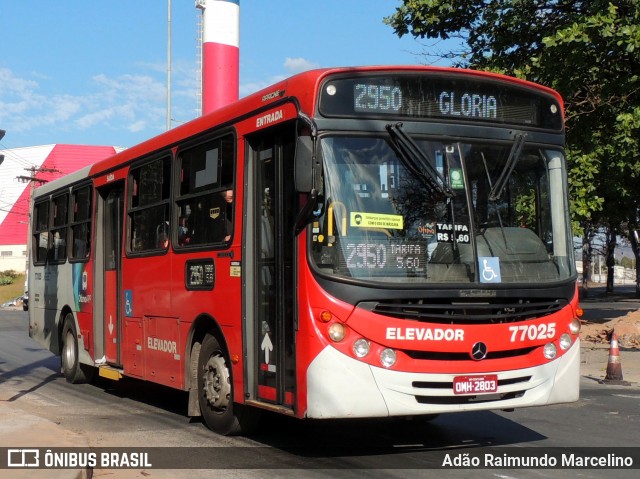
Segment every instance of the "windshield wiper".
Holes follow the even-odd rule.
[[[509,179],[518,161],[525,142],[526,137],[527,135],[523,133],[519,133],[515,136],[515,140],[510,151],[503,170],[500,176],[494,185],[489,195],[489,199],[494,202],[500,198]]]
[[[417,145],[413,139],[402,130],[402,122],[394,124],[387,124],[385,127],[389,133],[404,164],[412,173],[423,181],[430,188],[443,194],[449,198],[453,197],[454,193],[447,184],[444,178],[435,168],[423,150]]]
[[[508,242],[503,222],[500,213],[500,208],[496,205],[495,210],[499,225],[505,247],[507,251],[511,251],[510,244],[509,246]],[[493,188],[489,171],[486,159],[482,151],[481,155],[484,168],[489,186]],[[489,196],[489,200],[495,205],[496,201]]]

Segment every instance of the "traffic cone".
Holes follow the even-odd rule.
[[[600,381],[601,384],[620,385],[629,386],[632,384],[623,380],[623,377],[617,337],[614,330],[611,337],[610,349],[605,379]]]
[[[622,381],[623,379],[622,368],[620,358],[618,342],[616,333],[613,331],[611,336],[610,349],[606,373],[605,380],[614,381]]]

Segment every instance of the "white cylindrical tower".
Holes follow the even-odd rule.
[[[196,0],[196,7],[203,11],[202,80],[202,113],[206,114],[237,100],[239,95],[239,0]]]

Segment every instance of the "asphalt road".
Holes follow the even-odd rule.
[[[199,421],[192,421],[186,416],[187,398],[185,393],[133,380],[114,382],[100,380],[92,385],[69,385],[59,373],[59,361],[27,336],[27,315],[21,311],[0,310],[0,399],[23,411],[48,419],[71,431],[86,436],[91,447],[180,447],[180,454],[171,460],[196,464],[211,459],[211,447],[227,447],[228,454],[220,460],[231,468],[216,471],[216,477],[300,477],[302,470],[304,477],[362,477],[364,468],[370,477],[470,477],[470,470],[432,470],[440,466],[445,454],[459,455],[506,451],[510,448],[604,447],[609,451],[621,451],[621,446],[640,448],[640,388],[604,386],[587,379],[582,380],[580,401],[572,404],[517,410],[513,412],[482,412],[442,415],[431,422],[391,420],[301,421],[281,416],[265,415],[260,433],[249,438],[226,438],[212,433]],[[493,477],[508,478],[638,477],[638,471],[588,469],[584,470],[487,469],[473,471],[473,478]],[[164,476],[157,470],[148,470],[144,477],[211,477],[211,471],[195,469],[188,471],[173,471]],[[95,477],[121,477],[111,473],[96,471]]]

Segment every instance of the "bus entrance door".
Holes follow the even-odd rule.
[[[102,273],[103,295],[103,311],[104,357],[107,364],[120,365],[121,359],[121,353],[120,340],[122,331],[121,320],[121,301],[120,297],[121,281],[121,246],[122,240],[124,184],[120,183],[99,190],[100,202],[103,217],[98,222],[99,227],[98,240],[102,250],[102,268],[96,272],[97,277]]]
[[[252,324],[248,325],[253,334],[253,366],[250,372],[250,379],[255,388],[253,393],[259,402],[272,404],[278,407],[293,410],[295,402],[295,356],[294,333],[295,327],[294,304],[294,262],[295,252],[294,244],[295,194],[290,180],[293,176],[294,128],[285,128],[272,131],[268,136],[262,136],[253,144],[253,167],[255,186],[252,190],[253,234],[251,253],[254,257],[252,307]]]

